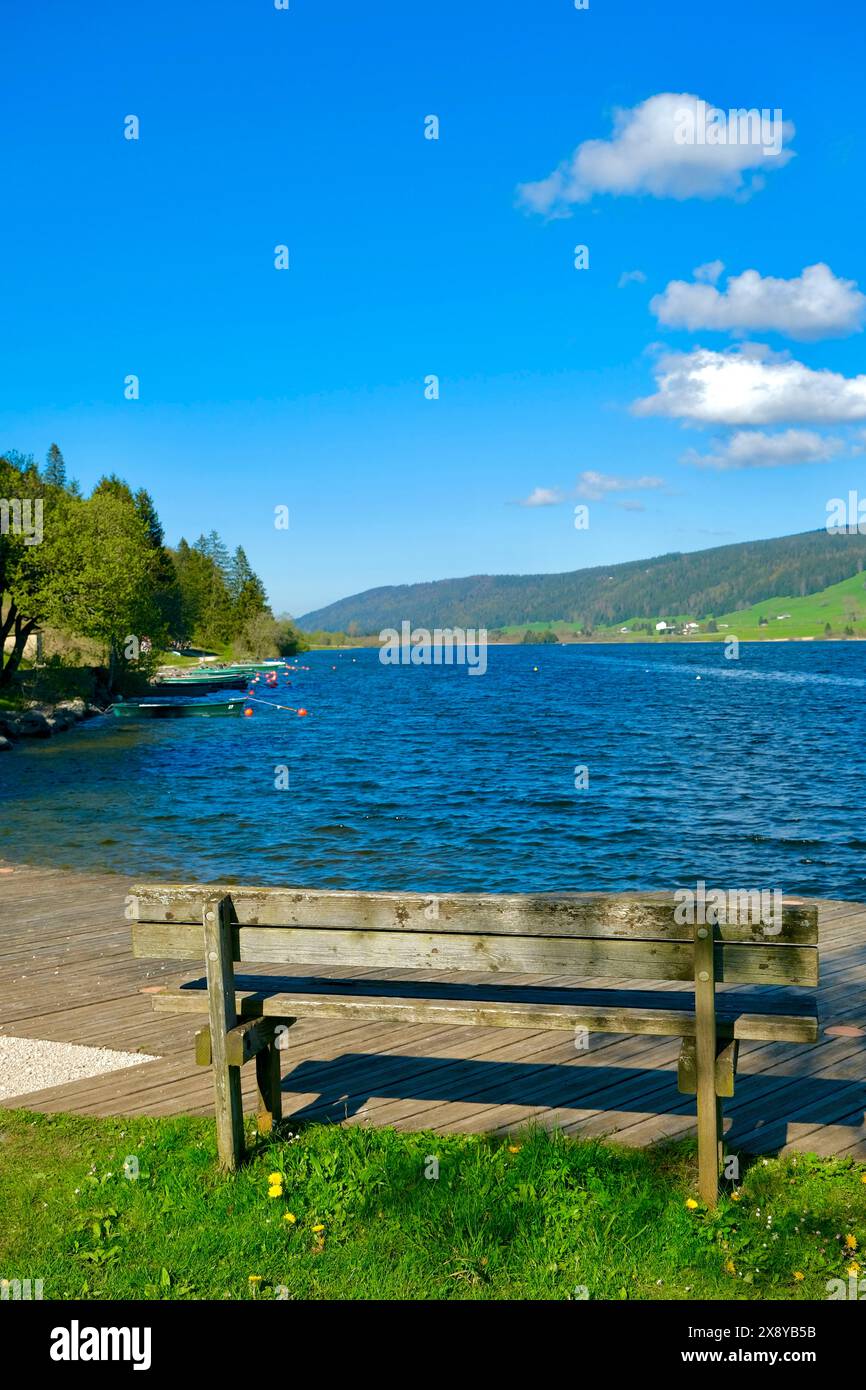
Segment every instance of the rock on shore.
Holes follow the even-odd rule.
[[[53,734],[70,728],[82,720],[104,713],[103,709],[80,698],[76,698],[59,702],[55,705],[35,704],[19,712],[0,712],[0,752],[13,748],[13,741],[22,738],[48,738]]]

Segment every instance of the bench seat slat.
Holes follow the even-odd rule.
[[[675,903],[671,894],[450,894],[436,895],[375,893],[260,887],[142,884],[132,888],[130,915],[140,922],[199,924],[205,900],[222,895],[230,896],[232,920],[243,926],[274,926],[381,931],[467,933],[499,935],[692,941],[694,928],[675,921]],[[769,934],[759,921],[752,921],[745,900],[736,915],[744,920],[720,923],[717,929],[718,938],[729,942],[752,941],[779,944],[815,944],[818,939],[818,907],[795,900],[784,900],[781,930]]]
[[[325,930],[279,927],[233,927],[234,960],[248,963],[461,971],[487,970],[535,974],[565,974],[656,981],[691,980],[695,969],[692,943],[646,941],[506,936],[428,932]],[[780,984],[814,986],[818,980],[818,953],[815,947],[723,943],[716,946],[716,977],[720,982]],[[170,959],[201,960],[203,952],[201,927],[134,922],[132,931],[134,955]]]
[[[691,1037],[695,1035],[695,1013],[686,1010],[514,1002],[489,1000],[401,998],[386,996],[348,996],[344,994],[281,992],[236,992],[236,1012],[243,1018],[258,1017],[354,1018],[371,1022],[415,1023],[564,1030],[583,1027],[596,1032]],[[810,1042],[817,1041],[817,1019],[813,1011],[800,1014],[773,1014],[739,1013],[727,1016],[722,1009],[717,1016],[718,1035],[744,1040]],[[151,996],[155,1012],[203,1014],[207,1012],[207,990],[200,988],[167,989]]]

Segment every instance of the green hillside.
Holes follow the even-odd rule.
[[[824,593],[854,579],[855,589],[866,559],[866,534],[831,535],[822,530],[794,535],[557,574],[480,576],[371,589],[302,616],[298,624],[306,631],[374,633],[407,620],[417,627],[484,627],[509,632],[538,626],[586,632],[650,622],[664,617],[681,619],[729,621],[732,613],[741,627],[753,620],[755,635],[771,635],[758,621],[762,615],[775,622],[779,612],[791,612],[791,618],[778,621],[779,636],[821,635],[827,621],[834,628],[857,627],[844,613],[844,598],[838,612]],[[809,631],[794,632],[793,622],[804,623]]]
[[[562,623],[507,626],[495,633],[497,639],[507,641],[523,641],[528,630],[539,635],[550,630],[559,641],[583,640],[588,637],[595,641],[614,640],[624,642],[681,640],[684,636],[696,641],[723,640],[732,635],[743,641],[766,640],[866,637],[866,576],[860,572],[847,580],[804,597],[780,596],[741,610],[721,614],[716,618],[699,620],[695,614],[664,615],[677,627],[672,635],[656,634],[654,622],[635,616],[621,624],[598,626],[586,634],[571,625]],[[687,621],[698,621],[698,630],[686,633],[681,630]]]

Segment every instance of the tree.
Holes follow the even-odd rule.
[[[0,459],[0,687],[8,686],[19,668],[28,639],[48,617],[51,607],[49,578],[58,543],[55,500],[42,480],[33,458],[13,451]]]
[[[61,542],[50,580],[51,605],[60,625],[79,635],[92,638],[106,646],[110,681],[113,677],[120,657],[129,637],[149,637],[155,648],[163,644],[165,635],[154,593],[159,556],[154,549],[146,524],[131,498],[127,499],[122,488],[98,488],[88,500],[68,498],[59,520],[58,533]]]
[[[66,483],[66,471],[64,458],[57,444],[52,442],[48,451],[43,478],[46,483],[52,486],[65,487]]]
[[[164,548],[164,532],[153,501],[148,492],[142,488],[135,493],[133,500],[136,509],[146,527],[151,545],[156,549]]]
[[[129,485],[115,474],[111,473],[100,478],[92,492],[93,497],[106,495],[115,497],[134,506],[133,494]]]
[[[224,583],[228,586],[230,579],[231,564],[227,547],[215,530],[211,530],[206,537],[203,533],[194,544],[194,548],[213,562],[222,576]]]
[[[285,618],[276,619],[268,612],[262,611],[252,616],[231,646],[236,660],[264,659],[291,656],[306,648],[302,636],[291,621]]]
[[[234,625],[237,633],[243,631],[249,620],[260,613],[271,615],[264,587],[261,581],[252,569],[242,547],[238,545],[229,564],[228,588],[232,601]]]
[[[155,603],[160,614],[161,624],[174,639],[183,641],[182,606],[182,597],[174,562],[171,553],[164,544],[164,531],[153,500],[148,492],[142,488],[133,495],[133,505],[145,528],[154,556],[152,579]]]
[[[180,618],[178,631],[174,634],[179,640],[188,641],[192,640],[202,645],[220,645],[229,641],[235,632],[233,605],[223,572],[216,560],[209,538],[202,536],[192,547],[182,538],[172,557],[178,585]]]

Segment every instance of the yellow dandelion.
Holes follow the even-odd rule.
[[[737,1201],[741,1200],[741,1193],[737,1190],[731,1193],[731,1201]]]
[[[795,1281],[799,1282],[804,1280],[805,1276],[802,1271],[794,1271],[793,1277]]]
[[[317,1224],[311,1228],[314,1233],[319,1233],[324,1232],[325,1228],[324,1224]]]
[[[736,1269],[733,1260],[729,1257],[725,1262],[724,1267],[725,1271],[730,1274],[736,1274]]]
[[[514,1154],[518,1153],[522,1147],[518,1145],[509,1145],[508,1148],[508,1152]]]
[[[861,1271],[860,1265],[855,1261],[850,1264],[847,1268],[847,1274],[851,1277],[857,1277]]]
[[[250,1284],[254,1284],[262,1282],[262,1276],[258,1275],[251,1275],[247,1277]]]
[[[694,1198],[688,1198],[685,1203],[686,1208],[690,1210],[697,1209],[698,1203]]]
[[[268,1181],[269,1185],[282,1184],[283,1180],[283,1175],[279,1172],[273,1172],[268,1177]]]
[[[297,1218],[295,1214],[291,1212],[286,1212],[283,1216],[283,1220],[291,1224],[296,1224]]]
[[[281,1185],[271,1185],[268,1190],[268,1198],[280,1198],[283,1194],[283,1189]]]
[[[861,1183],[866,1184],[866,1172],[864,1172],[861,1176]]]
[[[856,1250],[858,1247],[858,1243],[856,1237],[851,1234],[847,1234],[845,1238],[845,1245],[848,1250]]]

